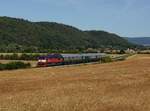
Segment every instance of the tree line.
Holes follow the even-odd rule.
[[[37,60],[39,56],[42,56],[39,54],[25,54],[27,53],[20,54],[14,53],[12,54],[1,54],[0,56],[0,60]]]

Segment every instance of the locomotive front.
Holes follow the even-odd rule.
[[[60,54],[50,54],[46,56],[42,56],[38,58],[38,65],[37,63],[38,67],[44,67],[56,65],[61,65],[62,64],[64,59],[63,58]]]

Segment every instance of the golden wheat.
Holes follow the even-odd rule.
[[[133,58],[125,61],[105,64],[85,65],[73,66],[68,66],[48,68],[41,68],[21,70],[11,71],[4,71],[0,72],[0,111],[150,111],[150,56],[143,56],[140,55]]]

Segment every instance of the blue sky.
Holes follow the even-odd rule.
[[[57,22],[75,26],[76,27],[83,30],[89,30],[93,29],[98,30],[103,30],[119,34],[119,35],[129,37],[146,36],[150,36],[150,0],[0,0],[0,16],[7,16],[23,18],[33,21],[44,21]]]

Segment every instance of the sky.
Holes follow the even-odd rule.
[[[74,26],[82,30],[104,30],[113,33],[119,34],[120,36],[127,37],[150,37],[150,0],[0,0],[0,16],[6,16],[27,19],[31,21],[45,21],[63,23],[65,24]]]

